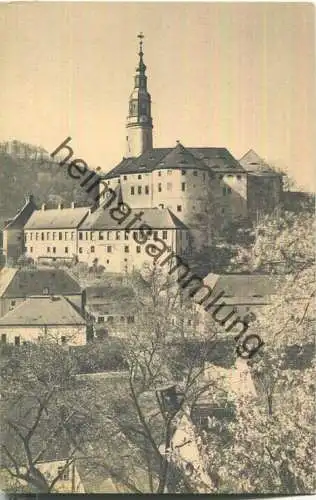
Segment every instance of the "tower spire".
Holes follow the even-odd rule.
[[[139,58],[138,65],[136,69],[136,74],[134,78],[134,89],[129,100],[129,112],[126,125],[127,132],[126,141],[126,157],[136,157],[149,150],[152,149],[152,127],[153,129],[151,113],[151,97],[147,89],[147,85],[146,66],[143,59],[143,42],[144,36],[141,31],[137,36],[139,40],[139,49],[138,54]]]

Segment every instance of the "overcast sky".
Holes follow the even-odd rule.
[[[84,158],[89,165],[107,170],[119,162],[124,154],[125,138],[125,122],[137,59],[137,33],[142,30],[145,34],[144,49],[154,126],[154,147],[174,146],[178,139],[186,146],[225,146],[238,159],[251,147],[265,159],[281,168],[286,167],[305,187],[310,187],[315,176],[315,52],[314,30],[315,12],[312,4],[281,3],[277,4],[178,3],[23,3],[0,5],[0,68],[1,74],[0,109],[0,140],[17,139],[40,145],[51,152],[66,136],[71,136],[75,155]]]

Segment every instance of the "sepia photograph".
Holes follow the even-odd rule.
[[[0,125],[0,404],[0,492],[9,500],[58,498],[60,494],[90,495],[145,494],[225,495],[309,495],[315,493],[315,182],[316,150],[315,7],[312,3],[284,2],[56,2],[1,2],[0,31],[1,108]]]

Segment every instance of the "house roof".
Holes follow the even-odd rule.
[[[89,312],[99,314],[118,314],[123,315],[135,311],[137,308],[137,304],[134,291],[131,287],[117,286],[104,286],[100,287],[88,287],[86,290],[86,310]],[[124,304],[124,308],[122,310],[122,303]]]
[[[144,223],[145,223],[154,229],[187,229],[185,225],[168,209],[148,208],[141,209],[132,209],[126,220],[126,226],[133,216],[137,214],[141,211],[143,212],[142,218],[133,229],[137,229]],[[115,220],[110,214],[105,201],[99,208],[89,215],[80,226],[80,229],[85,230],[109,230],[113,229],[120,230],[124,230],[124,225]]]
[[[147,172],[151,172],[156,169],[162,170],[171,168],[212,170],[214,172],[222,171],[229,172],[244,172],[243,168],[239,163],[226,148],[200,147],[192,147],[186,148],[179,142],[174,148],[155,148],[142,154],[138,157],[132,158],[125,158],[115,167],[104,176],[107,180],[125,174]]]
[[[89,211],[89,207],[76,207],[74,208],[62,208],[54,209],[36,210],[26,224],[24,228],[28,230],[37,229],[66,229],[77,228],[87,215]]]
[[[0,319],[0,327],[7,326],[28,326],[49,325],[54,326],[61,325],[85,325],[85,320],[70,303],[68,300],[61,296],[48,296],[46,297],[33,297],[29,298],[10,311]]]
[[[239,161],[243,168],[249,173],[256,175],[267,175],[280,176],[280,174],[272,168],[251,148]]]
[[[33,213],[33,212],[37,210],[37,206],[35,204],[33,200],[33,196],[31,194],[25,201],[25,202],[23,206],[18,212],[13,219],[12,219],[6,224],[5,229],[20,229],[24,227],[26,222],[27,222]]]
[[[48,288],[49,295],[70,295],[81,294],[81,289],[79,284],[66,270],[60,269],[36,268],[38,269],[23,269],[3,268],[0,272],[0,297],[9,298],[14,298],[37,295],[43,295],[43,289]]]
[[[223,290],[225,297],[233,297],[239,300],[244,297],[253,298],[260,302],[265,297],[276,293],[280,283],[280,277],[267,274],[228,274],[218,275],[216,282],[214,279],[214,274],[211,273],[204,278],[204,282],[213,288],[214,287],[213,296]]]

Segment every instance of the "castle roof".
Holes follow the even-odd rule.
[[[251,148],[239,161],[242,166],[249,174],[258,175],[268,175],[278,176],[282,175],[272,168]]]
[[[36,210],[32,215],[26,224],[25,227],[26,230],[38,229],[68,229],[77,228],[87,215],[89,211],[89,207],[77,207],[73,208],[62,208],[54,209]]]
[[[5,326],[23,326],[56,325],[60,326],[65,325],[85,325],[85,320],[84,319],[68,301],[68,300],[61,296],[49,296],[45,297],[31,297],[24,301],[0,319],[0,327]]]
[[[105,175],[106,180],[125,174],[147,172],[151,172],[156,169],[198,169],[216,172],[244,172],[243,168],[239,163],[226,148],[206,147],[191,147],[187,148],[178,142],[175,148],[155,148],[142,154],[138,157],[132,158],[125,158],[113,169]]]
[[[218,275],[217,279],[213,279],[217,276],[211,273],[203,279],[205,283],[213,288],[213,295],[217,294],[221,291],[225,293],[224,297],[233,297],[237,300],[244,302],[243,298],[254,298],[256,303],[261,301],[268,296],[276,293],[278,288],[280,285],[280,280],[281,276],[273,276],[269,274],[226,274]]]
[[[32,216],[33,212],[37,210],[37,208],[33,200],[33,196],[31,195],[29,196],[28,196],[23,206],[18,212],[15,216],[15,217],[6,223],[5,229],[22,229],[25,225],[25,224],[29,219]]]
[[[79,283],[66,271],[62,269],[43,269],[45,268],[30,269],[4,268],[0,273],[0,297],[11,298],[15,298],[27,296],[43,295],[43,291],[46,287],[49,291],[48,293],[52,295],[58,294],[63,295],[81,294],[81,289]]]
[[[133,216],[137,214],[141,211],[143,215],[141,219],[132,229],[136,229],[145,223],[153,229],[187,229],[185,225],[168,209],[148,208],[131,209],[130,215],[126,219],[125,225],[128,225],[128,222],[132,220]],[[108,209],[103,207],[107,204],[105,203],[87,217],[81,225],[79,229],[84,230],[109,230],[113,229],[120,230],[124,230],[124,222],[120,224],[111,215]]]

